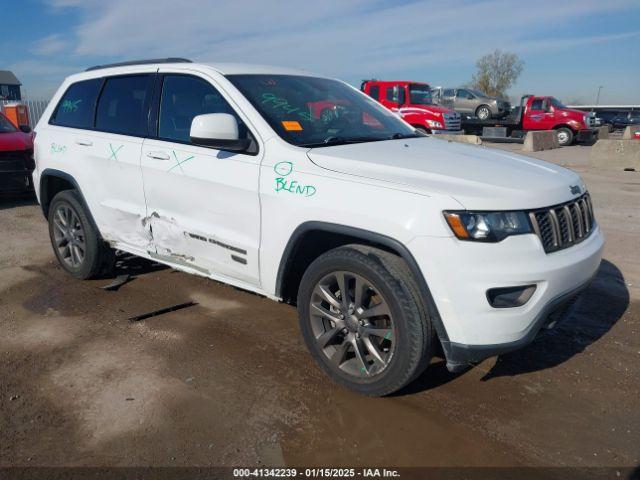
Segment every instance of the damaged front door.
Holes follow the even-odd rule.
[[[150,229],[157,257],[162,260],[194,270],[213,277],[230,277],[255,285],[259,285],[258,251],[260,232],[260,213],[258,191],[259,156],[238,154],[193,145],[188,142],[192,119],[197,115],[208,113],[231,113],[236,115],[244,134],[248,136],[248,130],[227,102],[207,80],[196,76],[166,73],[158,76],[162,86],[156,99],[157,110],[157,137],[145,140],[142,151],[142,163],[147,210],[146,223]]]

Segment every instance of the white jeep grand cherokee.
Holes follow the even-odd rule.
[[[604,242],[586,189],[579,175],[558,166],[495,150],[423,136],[372,99],[343,82],[288,69],[241,65],[199,65],[178,58],[95,67],[65,80],[36,127],[34,184],[48,224],[54,251],[63,268],[81,280],[105,274],[113,265],[116,249],[297,305],[303,338],[317,363],[336,381],[366,395],[387,395],[419,376],[440,346],[451,371],[527,344],[548,324],[550,315],[586,286],[598,268]]]

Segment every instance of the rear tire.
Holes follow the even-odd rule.
[[[79,279],[92,279],[110,273],[115,263],[115,251],[108,246],[102,239],[99,232],[95,229],[81,198],[75,190],[65,190],[55,195],[50,205],[48,217],[50,238],[54,252],[61,266],[70,274]]]
[[[573,144],[574,135],[573,131],[567,127],[561,127],[556,129],[558,137],[558,141],[560,146],[567,146]]]
[[[423,372],[430,361],[435,342],[432,326],[417,287],[405,262],[397,256],[379,249],[360,245],[349,245],[331,250],[320,256],[308,267],[301,281],[297,301],[301,331],[306,344],[318,365],[336,382],[361,394],[369,396],[384,396],[399,390]],[[343,284],[346,296],[341,292]]]

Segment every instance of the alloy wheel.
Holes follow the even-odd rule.
[[[478,118],[482,119],[483,120],[488,119],[490,115],[489,109],[485,107],[484,107],[478,110]]]
[[[55,246],[61,259],[69,266],[73,268],[77,268],[81,266],[84,260],[86,252],[86,244],[84,230],[79,218],[77,214],[70,206],[62,204],[57,207],[54,213],[53,224]]]
[[[324,276],[316,285],[311,296],[310,309],[310,318],[311,326],[318,348],[322,352],[331,368],[344,374],[365,379],[376,376],[383,372],[391,362],[395,348],[394,322],[389,305],[375,286],[363,276],[344,271],[337,271]]]

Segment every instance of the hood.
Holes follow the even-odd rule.
[[[578,116],[582,119],[585,115],[590,115],[590,112],[582,111],[582,110],[567,108],[565,108],[560,110],[560,112],[566,112],[570,114],[572,115],[570,116]]]
[[[364,143],[312,149],[308,153],[309,158],[317,165],[328,170],[417,189],[427,195],[432,194],[448,195],[470,210],[515,210],[545,207],[568,201],[578,196],[571,193],[571,186],[578,186],[584,192],[584,184],[577,174],[560,166],[531,158],[485,147],[458,143],[432,137]]]
[[[441,114],[446,113],[455,113],[454,111],[442,106],[437,105],[433,104],[429,105],[415,104],[410,104],[400,108],[399,111],[402,112],[405,110],[424,110],[433,113],[437,113]]]
[[[4,133],[0,132],[0,151],[6,151],[25,150],[33,148],[33,143],[31,134],[26,134],[20,131],[16,132]]]

